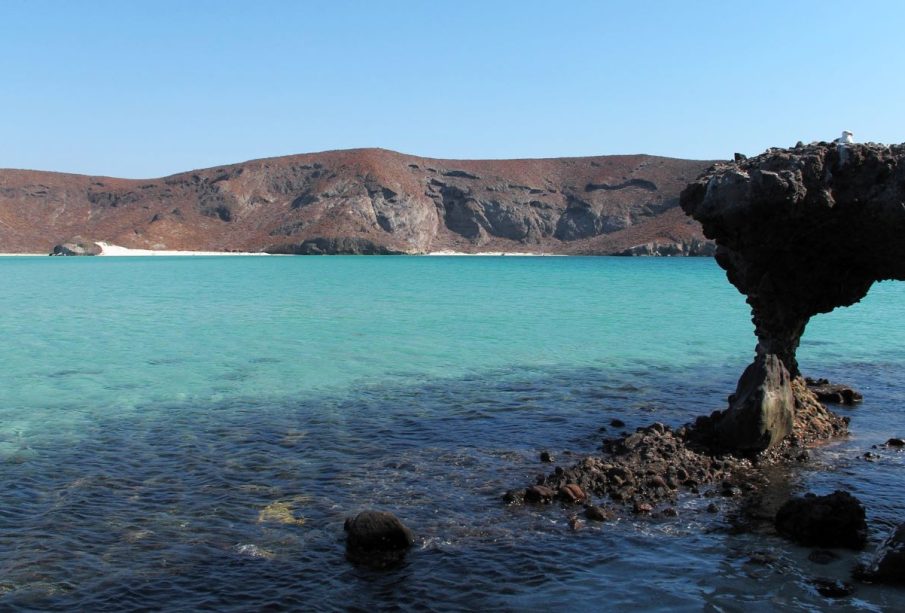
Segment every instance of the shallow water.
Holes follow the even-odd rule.
[[[277,607],[372,610],[389,608],[538,610],[561,606],[687,610],[815,609],[835,605],[878,611],[905,604],[904,591],[867,585],[842,602],[822,598],[808,583],[815,575],[845,579],[858,554],[844,552],[828,567],[807,561],[809,551],[769,536],[731,534],[726,513],[715,517],[702,511],[711,499],[682,498],[676,520],[629,519],[572,532],[564,508],[504,507],[498,497],[547,469],[536,457],[545,448],[564,461],[599,448],[602,427],[618,415],[630,428],[657,421],[678,425],[721,406],[754,349],[748,308],[712,261],[699,258],[238,258],[1,258],[0,355],[0,605],[13,608],[106,610],[132,608],[244,610]],[[851,410],[853,436],[817,451],[812,467],[789,476],[789,491],[851,489],[868,507],[872,549],[901,517],[905,453],[881,451],[877,463],[858,459],[872,445],[903,433],[899,378],[905,358],[904,287],[879,284],[861,304],[813,320],[799,355],[803,371],[852,384],[865,392],[865,403]],[[343,518],[372,506],[396,511],[415,531],[419,542],[403,567],[384,573],[355,568],[343,559]],[[758,551],[774,561],[765,565],[750,561]]]

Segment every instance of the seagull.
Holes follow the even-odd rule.
[[[835,139],[834,143],[841,144],[853,144],[853,134],[851,131],[845,130],[840,138]]]

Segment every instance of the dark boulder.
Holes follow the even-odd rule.
[[[820,496],[809,494],[804,497],[794,498],[785,503],[778,511],[775,518],[776,529],[783,536],[804,546],[829,547],[841,547],[859,550],[864,547],[867,535],[867,528],[864,508],[858,499],[845,491],[836,491],[830,495]]]
[[[414,534],[396,516],[388,512],[370,510],[361,512],[353,518],[347,518],[344,525],[347,536],[347,556],[350,561],[376,567],[385,567],[401,562],[407,551],[414,543]]]

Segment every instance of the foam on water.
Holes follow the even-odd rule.
[[[675,425],[722,406],[754,345],[747,307],[711,260],[587,258],[330,258],[164,258],[119,260],[27,258],[0,260],[3,360],[0,372],[0,603],[17,607],[102,610],[167,604],[169,608],[243,610],[270,606],[369,609],[377,607],[535,609],[571,606],[655,609],[815,608],[827,603],[807,582],[816,573],[844,578],[857,556],[845,553],[831,568],[813,566],[804,550],[770,537],[728,534],[695,498],[681,501],[678,520],[623,521],[572,533],[562,508],[508,508],[499,504],[499,494],[547,469],[536,460],[539,449],[551,449],[562,461],[600,446],[601,428],[617,415],[631,428],[657,420]],[[902,455],[884,451],[876,463],[858,459],[864,450],[896,433],[905,330],[896,317],[905,296],[897,284],[880,284],[862,304],[812,321],[799,357],[805,371],[856,385],[866,393],[864,406],[852,410],[854,436],[817,452],[814,467],[790,476],[789,490],[851,488],[867,503],[874,544],[901,516]],[[341,525],[346,515],[371,506],[395,510],[415,529],[419,544],[403,568],[383,574],[355,568],[343,560]],[[868,610],[894,606],[903,596],[894,589],[862,586],[848,606]],[[751,564],[751,553],[767,550],[776,561],[769,566]]]

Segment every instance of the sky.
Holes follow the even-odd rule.
[[[25,168],[144,179],[256,158],[335,149],[378,147],[429,157],[467,159],[577,156],[640,153],[697,159],[725,159],[737,152],[753,155],[773,146],[832,139],[848,128],[858,141],[905,142],[905,44],[905,1],[755,1],[318,0],[194,1],[0,0],[0,168]]]

